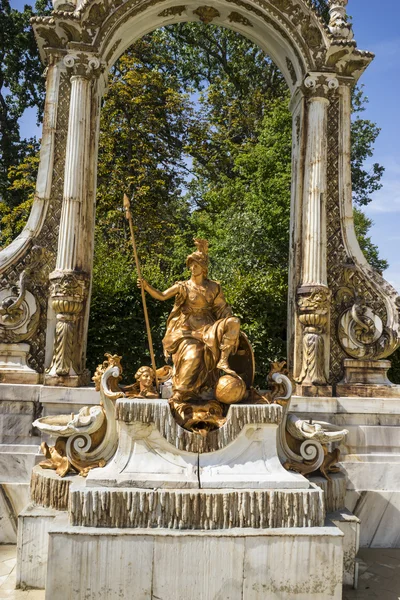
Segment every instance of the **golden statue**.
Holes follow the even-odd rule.
[[[246,384],[251,387],[254,367],[251,348],[245,336],[240,331],[240,320],[233,315],[231,307],[227,304],[220,284],[208,278],[208,241],[196,238],[195,243],[197,250],[187,257],[186,264],[191,272],[190,280],[177,282],[170,288],[161,292],[151,286],[147,281],[138,279],[138,285],[143,287],[153,298],[164,301],[175,297],[175,303],[167,322],[166,334],[163,340],[164,353],[167,360],[171,357],[173,362],[171,407],[176,409],[184,403],[198,403],[215,399],[224,404],[239,402],[244,399],[246,392]],[[247,376],[243,377],[237,373],[231,362],[240,365],[240,361],[231,360],[239,349],[247,363]],[[218,423],[214,426],[220,426],[220,414]]]

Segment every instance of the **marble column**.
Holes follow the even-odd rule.
[[[92,252],[92,232],[94,225],[93,212],[94,198],[88,192],[92,170],[91,141],[93,125],[92,116],[94,80],[99,71],[100,63],[96,57],[82,53],[66,56],[64,61],[71,74],[71,90],[64,181],[63,204],[60,225],[56,270],[50,274],[52,307],[56,315],[56,327],[52,361],[46,377],[46,383],[60,385],[81,385],[87,383],[88,375],[84,369],[84,336],[80,335],[81,323],[89,293]]]
[[[337,89],[339,83],[335,77],[322,74],[311,74],[304,81],[304,92],[307,99],[306,134],[306,145],[305,149],[302,218],[302,241],[300,286],[297,291],[297,303],[298,319],[301,325],[302,347],[301,372],[297,377],[299,392],[304,395],[332,395],[332,389],[326,384],[329,364],[329,341],[328,337],[330,294],[327,284],[326,245],[326,203],[327,181],[327,121],[330,93]]]

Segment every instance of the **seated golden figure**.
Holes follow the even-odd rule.
[[[175,304],[167,322],[166,334],[163,340],[164,353],[167,360],[172,356],[173,364],[171,405],[176,407],[181,403],[205,401],[214,398],[226,404],[241,401],[246,394],[246,384],[233,368],[230,359],[237,351],[243,335],[240,331],[240,320],[233,315],[231,307],[226,302],[221,286],[218,282],[208,279],[208,244],[206,240],[198,239],[194,241],[198,249],[187,257],[186,264],[191,272],[190,280],[177,282],[170,288],[163,292],[156,290],[147,281],[143,280],[144,289],[155,299],[164,301],[175,297]],[[244,335],[247,345],[247,353],[252,355],[251,348]],[[226,374],[221,379],[221,371]]]

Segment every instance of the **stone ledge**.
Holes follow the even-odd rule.
[[[76,488],[72,486],[70,493],[70,503],[69,508],[71,524],[75,526],[106,528],[160,528],[180,530],[216,530],[241,528],[264,529],[322,527],[325,520],[323,493],[316,485],[307,490],[151,490],[109,488]]]
[[[129,399],[122,398],[116,401],[116,419],[128,423],[139,422],[147,424],[153,423],[164,439],[180,450],[198,453],[212,452],[223,448],[235,440],[246,424],[272,424],[279,425],[282,420],[282,408],[279,404],[263,405],[249,405],[239,404],[230,406],[226,424],[219,429],[209,433],[205,438],[198,434],[187,431],[178,425],[172,415],[167,400]]]

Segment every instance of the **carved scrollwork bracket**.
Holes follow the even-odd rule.
[[[305,385],[326,385],[327,379],[325,365],[325,347],[324,336],[327,332],[328,328],[330,308],[330,291],[325,286],[311,290],[312,291],[299,289],[297,300],[298,314],[299,321],[303,327],[303,345],[302,368],[299,376],[296,381]]]
[[[17,284],[0,290],[0,342],[15,344],[24,341],[28,341],[34,334],[38,328],[40,316],[40,310],[37,301],[31,292],[27,290],[28,274],[25,269],[21,274]]]
[[[120,361],[122,357],[107,355],[108,360],[97,368],[95,379],[96,383],[96,389],[100,391],[101,400],[99,405],[81,408],[78,415],[53,415],[39,418],[32,424],[44,433],[56,438],[55,446],[49,447],[46,443],[42,443],[42,450],[47,460],[39,464],[43,468],[54,469],[62,478],[69,473],[78,473],[85,477],[92,468],[104,467],[116,452],[118,441],[114,403],[117,398],[125,396],[122,391],[114,391],[120,378],[121,366]]]

